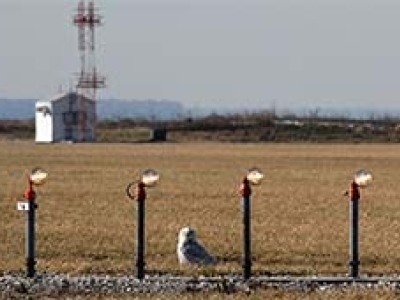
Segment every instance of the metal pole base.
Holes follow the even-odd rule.
[[[359,269],[360,261],[349,261],[349,273],[350,277],[356,278],[359,277]]]
[[[251,275],[251,261],[247,261],[247,263],[246,261],[242,267],[243,267],[243,279],[246,280],[250,279]]]
[[[26,261],[26,276],[29,278],[33,278],[35,275],[35,268],[36,262],[34,258],[27,258]]]
[[[144,279],[145,272],[144,268],[144,264],[142,265],[137,264],[136,267],[136,278],[141,280]]]

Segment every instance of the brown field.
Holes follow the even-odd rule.
[[[18,142],[0,141],[0,176],[1,180],[0,199],[0,271],[24,270],[24,213],[16,210],[16,200],[25,188],[24,171],[39,165],[46,169],[50,174],[47,184],[37,189],[39,208],[37,212],[37,270],[75,273],[132,273],[135,239],[135,203],[125,197],[125,186],[136,178],[141,170],[150,167],[157,169],[161,175],[161,181],[156,188],[148,190],[146,205],[146,267],[149,272],[169,272],[177,274],[224,274],[229,272],[240,273],[242,247],[240,198],[237,193],[239,183],[248,167],[259,166],[266,174],[262,185],[253,189],[252,208],[253,273],[291,274],[335,274],[342,275],[347,272],[348,248],[348,200],[341,194],[349,185],[352,173],[361,167],[370,169],[376,177],[373,185],[362,191],[360,221],[360,254],[362,274],[387,274],[400,273],[400,181],[400,145],[368,144],[364,145],[271,144],[186,143],[178,144],[64,144],[37,145],[32,142]],[[187,224],[197,230],[201,241],[221,262],[213,268],[183,269],[177,263],[175,248],[178,230]]]

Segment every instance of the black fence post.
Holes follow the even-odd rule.
[[[250,202],[251,190],[249,180],[245,177],[242,182],[240,189],[240,192],[242,196],[243,221],[243,263],[242,261],[243,267],[243,279],[248,280],[251,276],[251,267],[252,263],[251,254],[251,207]]]
[[[137,205],[137,238],[136,261],[136,275],[138,279],[143,279],[145,271],[144,272],[145,263],[144,259],[145,243],[145,235],[144,231],[145,227],[145,199],[144,184],[141,188],[139,182],[138,189],[143,189],[142,193],[138,192]]]
[[[359,263],[360,265],[359,256],[359,245],[358,241],[359,235],[359,201],[360,195],[358,185],[354,182],[352,182],[350,190],[350,213],[349,218],[350,216],[349,241],[349,249],[350,253],[349,270],[349,275],[354,278],[357,278],[359,275]]]
[[[35,200],[37,195],[33,189],[33,184],[31,180],[29,180],[29,184],[27,188],[24,193],[24,197],[28,202],[28,209],[26,214],[25,235],[25,242],[26,264],[26,276],[29,278],[33,278],[36,272],[35,269],[36,262],[35,259],[35,211],[37,207]]]

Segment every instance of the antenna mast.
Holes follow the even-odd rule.
[[[88,2],[87,6],[85,5],[85,1],[81,0],[78,4],[77,12],[74,17],[74,23],[78,28],[78,48],[80,53],[81,65],[80,75],[78,73],[78,79],[77,88],[83,90],[91,99],[95,100],[96,92],[97,89],[105,87],[105,77],[99,74],[96,69],[95,50],[95,28],[102,25],[102,16],[96,13],[96,9],[94,5],[94,1],[92,0]]]
[[[78,94],[78,107],[79,111],[77,116],[78,122],[78,138],[80,141],[84,140],[84,136],[86,129],[87,116],[84,102],[81,98],[82,95],[87,97],[94,101],[96,100],[96,90],[105,87],[105,77],[98,73],[96,66],[95,45],[95,29],[102,25],[102,16],[97,13],[93,0],[89,0],[86,6],[85,0],[79,1],[76,13],[73,19],[74,24],[78,29],[78,47],[80,54],[80,72],[78,75],[78,81],[76,86]]]

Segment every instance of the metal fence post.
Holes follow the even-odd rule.
[[[358,238],[359,228],[359,201],[360,195],[359,191],[358,186],[355,182],[352,182],[350,190],[350,213],[349,218],[350,216],[349,241],[350,260],[349,263],[349,275],[354,278],[357,278],[359,275],[359,263],[360,265],[359,256]]]
[[[242,182],[240,189],[240,192],[242,196],[243,220],[243,279],[248,280],[251,276],[251,267],[252,263],[251,254],[251,207],[250,202],[251,190],[249,180],[245,177]]]
[[[144,272],[145,263],[144,258],[145,244],[144,246],[145,240],[145,235],[144,230],[145,226],[144,221],[145,223],[145,201],[146,195],[145,191],[144,184],[140,182],[137,187],[137,232],[136,255],[136,277],[143,280],[145,271]]]
[[[35,211],[37,207],[34,198],[28,201],[29,208],[26,214],[26,220],[25,233],[26,239],[25,243],[26,257],[26,276],[32,279],[35,275],[35,263],[36,265],[35,256]]]
[[[24,193],[24,197],[28,203],[28,209],[26,214],[25,235],[25,242],[26,264],[26,277],[31,278],[35,276],[35,263],[36,265],[35,256],[35,211],[37,207],[35,200],[37,195],[33,189],[33,182],[29,179],[27,188]]]

